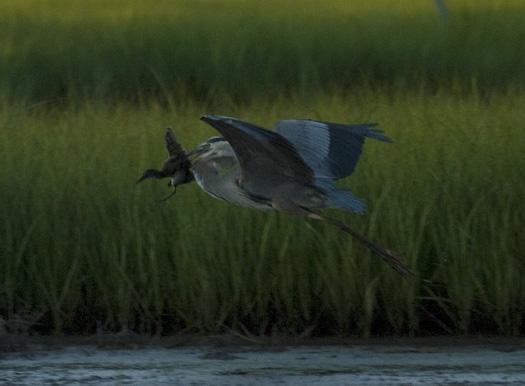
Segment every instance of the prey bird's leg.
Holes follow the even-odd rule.
[[[309,217],[323,220],[337,227],[344,232],[349,234],[363,244],[370,250],[381,258],[396,271],[403,276],[414,276],[414,274],[401,259],[392,252],[376,244],[365,236],[359,233],[340,220],[324,216],[318,213],[311,212]]]
[[[171,193],[167,196],[157,201],[158,202],[160,203],[165,202],[169,199],[174,195],[175,195],[176,191],[175,187],[172,192],[173,193]]]

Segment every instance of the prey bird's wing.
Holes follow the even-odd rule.
[[[373,138],[381,141],[390,142],[389,138],[384,135],[381,130],[376,128],[377,123],[371,123],[347,125],[306,119],[292,119],[276,122],[276,131],[293,144],[299,154],[318,177],[336,180],[351,175],[354,170],[360,155],[366,137]]]
[[[171,128],[166,128],[165,140],[166,148],[170,156],[163,163],[161,170],[164,175],[172,178],[172,183],[177,185],[179,184],[188,182],[193,180],[193,176],[190,170],[191,164],[185,151],[178,141],[177,141]]]
[[[242,186],[253,192],[263,189],[262,185],[269,189],[272,184],[279,184],[289,180],[299,183],[311,184],[313,177],[313,172],[297,152],[292,144],[285,138],[277,133],[234,118],[220,116],[206,115],[200,118],[219,131],[232,147],[239,161],[241,169],[241,180]]]
[[[168,152],[170,157],[184,154],[185,156],[185,153],[182,147],[177,141],[174,134],[172,129],[167,127],[165,137],[166,148]]]

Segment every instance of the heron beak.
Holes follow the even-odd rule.
[[[200,145],[186,154],[191,163],[198,161],[199,157],[203,154],[208,151],[210,147],[209,144],[204,144]]]

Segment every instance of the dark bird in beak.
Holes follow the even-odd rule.
[[[161,170],[151,169],[147,169],[137,181],[137,184],[147,179],[153,178],[156,179],[171,178],[168,186],[173,187],[173,193],[160,201],[165,201],[176,193],[176,186],[188,183],[194,180],[193,174],[191,171],[191,163],[186,153],[180,144],[176,140],[175,136],[171,128],[167,128],[165,136],[165,144],[169,157],[164,162],[160,169]]]

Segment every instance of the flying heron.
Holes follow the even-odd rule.
[[[146,171],[141,179],[170,177],[172,187],[190,182],[194,179],[203,190],[214,197],[241,206],[264,210],[272,210],[322,220],[336,226],[357,239],[402,275],[412,274],[409,268],[392,252],[379,246],[341,221],[327,216],[321,210],[328,208],[337,208],[360,214],[365,213],[366,205],[348,189],[336,187],[336,181],[352,174],[361,152],[366,137],[386,142],[391,142],[374,123],[349,125],[304,119],[291,119],[277,122],[275,132],[238,119],[224,116],[206,115],[200,119],[216,129],[223,137],[213,136],[186,154],[180,146],[175,147],[177,155],[169,155],[185,161],[176,163],[167,160],[161,172]],[[172,133],[168,132],[166,138],[170,137],[174,138]]]

